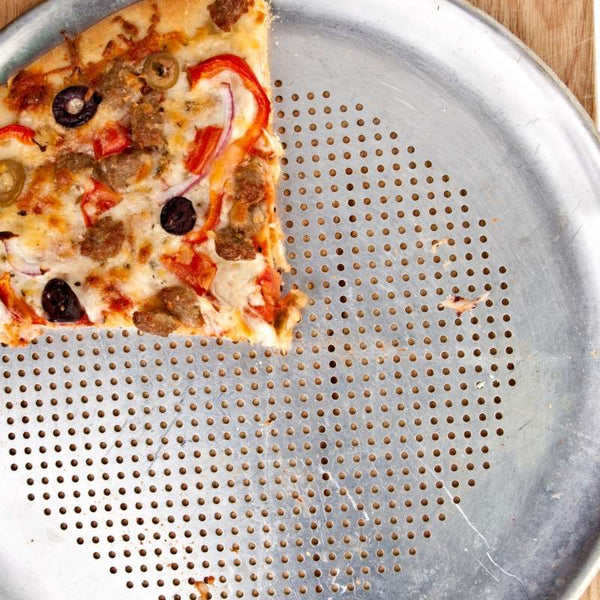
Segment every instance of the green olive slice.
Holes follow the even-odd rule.
[[[26,175],[24,166],[18,161],[11,159],[0,160],[0,206],[9,206],[18,199],[23,189]]]
[[[150,54],[146,59],[143,68],[143,74],[148,85],[152,88],[158,90],[166,90],[172,88],[177,82],[179,77],[180,69],[178,61],[171,54],[164,52]]]

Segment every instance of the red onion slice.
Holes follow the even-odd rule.
[[[204,178],[208,175],[216,158],[222,154],[229,142],[233,131],[233,124],[235,116],[235,105],[233,93],[231,86],[227,83],[222,83],[219,88],[223,110],[223,130],[216,149],[211,160],[207,165],[204,171],[198,176]]]
[[[157,199],[160,205],[175,197],[184,196],[207,177],[216,158],[221,155],[230,141],[233,130],[233,124],[235,116],[235,105],[234,96],[230,84],[226,83],[222,83],[219,87],[219,92],[223,109],[223,130],[214,153],[211,159],[207,164],[205,169],[201,174],[196,174],[180,183],[173,186],[162,192]]]
[[[48,271],[43,269],[40,265],[30,260],[25,256],[19,243],[17,235],[7,232],[1,232],[0,239],[4,245],[8,261],[15,271],[22,274],[33,277],[42,275]]]

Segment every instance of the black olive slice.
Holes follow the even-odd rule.
[[[47,316],[49,321],[65,323],[79,321],[85,314],[83,309],[76,295],[65,280],[57,278],[52,278],[46,285],[42,293],[42,306]]]
[[[96,113],[98,106],[102,100],[102,96],[97,92],[85,86],[71,86],[58,93],[54,99],[52,108],[54,117],[57,123],[67,128],[74,128],[82,126],[91,120]]]
[[[161,212],[160,219],[162,228],[167,232],[174,235],[184,235],[193,229],[196,223],[197,215],[192,203],[190,200],[184,197],[174,197],[165,204]]]

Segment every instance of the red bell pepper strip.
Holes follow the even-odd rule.
[[[276,270],[269,266],[257,280],[258,285],[260,285],[264,302],[264,306],[250,306],[251,310],[259,316],[266,322],[270,324],[274,323],[280,296],[281,278]]]
[[[95,158],[98,160],[112,155],[119,154],[131,146],[132,141],[126,128],[119,123],[109,123],[96,134],[93,145]]]
[[[188,69],[188,80],[192,89],[199,80],[211,78],[225,71],[232,71],[240,77],[245,86],[254,96],[257,108],[253,123],[240,141],[247,152],[251,149],[262,134],[263,129],[267,128],[271,107],[269,97],[246,61],[238,56],[230,54],[225,54],[216,56]]]
[[[200,295],[204,295],[209,289],[213,281],[217,271],[217,267],[207,255],[201,252],[195,252],[191,246],[187,245],[183,245],[177,254],[163,255],[161,260],[167,269],[183,282],[189,285]]]
[[[199,175],[205,173],[210,162],[214,159],[214,155],[219,143],[219,141],[223,132],[223,128],[212,126],[208,126],[197,131],[195,137],[194,146],[186,161],[186,169],[192,173]]]
[[[188,77],[191,89],[202,79],[208,79],[218,75],[225,71],[231,71],[239,76],[247,89],[253,94],[256,104],[256,112],[253,122],[244,135],[227,149],[220,157],[216,159],[210,179],[210,205],[204,225],[200,230],[188,234],[187,240],[193,243],[200,243],[206,239],[206,233],[214,229],[218,223],[220,214],[225,185],[235,169],[255,145],[264,130],[268,125],[271,108],[269,97],[249,65],[240,57],[229,54],[223,54],[211,58],[195,66],[188,69]]]
[[[81,204],[81,209],[86,227],[92,226],[99,218],[102,214],[121,202],[122,196],[111,188],[96,180],[92,179],[94,187],[92,190],[84,195]]]
[[[205,217],[205,221],[201,229],[197,230],[193,230],[185,236],[185,240],[191,244],[199,244],[208,239],[208,232],[214,230],[219,223],[221,212],[225,185],[228,179],[227,174],[230,169],[227,157],[233,154],[237,147],[234,143],[220,158],[216,159],[210,176],[209,197],[209,207]]]
[[[46,324],[46,320],[38,316],[36,312],[19,296],[15,293],[10,283],[10,273],[4,273],[0,279],[0,301],[4,305],[15,320],[21,323],[29,323],[39,325]]]
[[[35,131],[22,125],[12,124],[0,128],[0,140],[9,139],[15,139],[26,145],[36,145],[34,139],[35,135]]]

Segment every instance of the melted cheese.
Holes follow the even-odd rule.
[[[199,297],[199,304],[205,323],[204,328],[207,335],[218,336],[223,335],[234,328],[239,324],[235,314],[230,311],[223,311],[217,310],[207,298]]]
[[[37,166],[42,164],[47,161],[47,156],[42,152],[38,146],[25,144],[15,139],[8,138],[0,141],[0,160],[9,159],[18,156],[23,163],[28,166]]]
[[[260,319],[252,317],[246,317],[246,323],[252,332],[252,341],[255,343],[259,343],[263,345],[276,347],[280,345],[277,335],[273,327]]]
[[[81,303],[85,308],[88,317],[94,324],[101,324],[105,321],[104,309],[105,311],[104,302],[101,290],[93,286],[85,286],[82,288],[74,288]]]
[[[188,95],[200,102],[208,103],[206,98],[210,98],[210,110],[205,110],[207,120],[213,121],[202,125],[197,125],[198,129],[211,124],[221,126],[227,116],[223,113],[218,86],[223,83],[230,85],[233,94],[235,115],[232,140],[239,139],[246,131],[253,120],[256,109],[254,96],[247,89],[238,75],[229,71],[226,71],[208,80],[200,80]]]
[[[230,261],[222,259],[216,252],[213,240],[209,240],[199,247],[202,252],[206,253],[217,266],[217,271],[210,290],[222,306],[237,309],[243,309],[250,305],[259,306],[264,304],[260,288],[256,281],[263,273],[266,267],[266,262],[262,254],[258,254],[254,260],[246,261]]]

